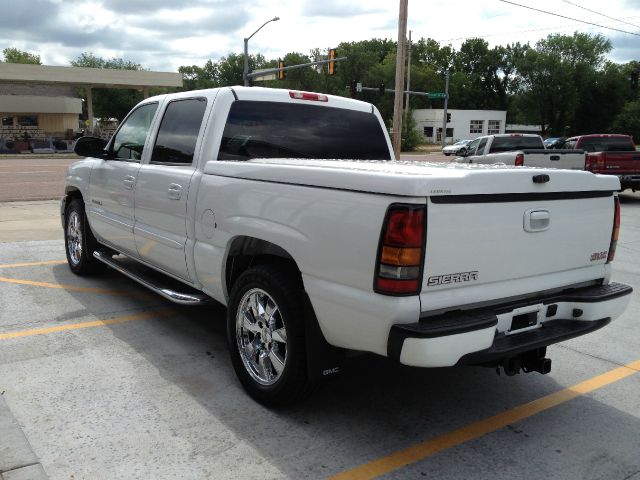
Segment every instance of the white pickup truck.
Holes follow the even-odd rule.
[[[422,367],[469,365],[501,366],[509,375],[522,371],[549,372],[546,346],[602,328],[625,310],[632,288],[609,281],[619,226],[618,179],[582,172],[465,165],[434,165],[395,161],[381,116],[372,104],[339,97],[296,91],[235,87],[170,94],[146,99],[134,108],[108,143],[87,136],[76,143],[76,153],[88,157],[69,166],[61,210],[68,264],[76,275],[92,274],[107,264],[176,303],[199,304],[214,300],[227,306],[227,339],[236,374],[249,394],[268,406],[301,397],[315,381],[341,371],[345,351],[373,352],[404,364]]]
[[[478,137],[466,146],[461,155],[452,161],[459,163],[486,164],[497,164],[579,170],[585,170],[585,162],[586,156],[584,150],[552,149],[545,149],[543,141],[539,135],[531,134],[497,134]]]

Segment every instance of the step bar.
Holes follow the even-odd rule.
[[[110,254],[97,250],[93,252],[93,256],[100,261],[161,296],[177,304],[195,306],[208,304],[214,302],[212,298],[201,292],[188,293],[179,291],[159,285],[154,281],[128,269],[112,258]]]

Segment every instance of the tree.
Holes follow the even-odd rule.
[[[615,72],[610,69],[605,56],[611,49],[611,42],[601,35],[591,35],[577,32],[570,36],[555,34],[537,42],[534,48],[525,50],[517,59],[515,64],[521,78],[519,87],[521,111],[526,121],[542,125],[544,131],[556,135],[562,136],[594,130],[600,127],[599,122],[612,118],[602,113],[602,99],[615,83]]]
[[[130,89],[94,88],[92,91],[94,115],[99,118],[115,118],[121,121],[131,109],[135,105],[142,100],[143,96],[141,91]],[[72,66],[77,67],[111,69],[138,70],[143,70],[142,66],[134,62],[118,58],[105,59],[97,56],[90,52],[83,52],[77,59],[71,62]],[[80,95],[86,99],[86,93],[84,89],[80,89]]]
[[[632,135],[636,143],[640,142],[640,98],[633,101],[628,102],[616,118],[613,124],[613,132],[618,133]]]
[[[4,62],[8,63],[27,64],[32,64],[41,65],[41,59],[40,55],[34,54],[11,47],[3,49]]]

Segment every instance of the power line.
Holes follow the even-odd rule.
[[[574,6],[602,16],[623,23],[627,24],[640,29],[640,26],[634,24],[620,19],[615,18],[599,12],[595,11],[574,3],[568,0],[563,0],[564,2]]]
[[[605,26],[590,22],[573,18],[555,13],[542,10],[524,5],[519,4],[508,0],[497,0],[501,2],[510,4],[531,10],[574,21],[598,27],[612,30],[640,37],[640,34],[626,31],[623,30]]]
[[[525,33],[536,32],[540,31],[551,30],[555,32],[561,32],[569,30],[574,30],[575,25],[576,26],[580,24],[572,24],[562,27],[555,26],[551,27],[546,27],[533,29],[513,31],[492,34],[480,35],[474,35],[463,37],[452,38],[446,39],[436,39],[440,42],[445,42],[461,40],[465,40],[475,38],[482,38],[506,36],[512,35],[518,33]],[[628,17],[631,18],[639,18],[637,17]]]

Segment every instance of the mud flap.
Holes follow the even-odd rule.
[[[322,381],[336,376],[343,371],[346,350],[331,346],[326,340],[320,328],[312,305],[308,296],[305,291],[304,300],[305,338],[307,358],[307,365],[309,380],[314,381]]]

